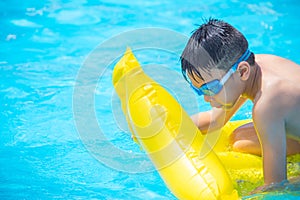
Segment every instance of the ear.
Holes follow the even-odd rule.
[[[250,70],[251,70],[250,66],[248,62],[243,61],[241,62],[240,62],[237,68],[238,73],[239,72],[241,80],[245,81],[246,80],[249,78],[250,74]]]

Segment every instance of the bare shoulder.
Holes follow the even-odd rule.
[[[295,66],[296,67],[300,67],[300,65],[291,60],[276,55],[268,54],[255,54],[255,59],[257,63],[268,64],[270,65],[271,64],[289,65]]]
[[[267,124],[268,122],[284,120],[290,121],[290,119],[298,119],[300,111],[300,87],[299,83],[300,77],[300,66],[299,70],[287,69],[286,67],[282,67],[278,70],[276,65],[271,69],[264,70],[264,77],[263,75],[262,85],[259,96],[255,100],[253,108],[253,118],[256,124],[260,123]]]
[[[292,62],[292,61],[286,58],[271,54],[255,54],[255,59],[258,60],[263,60],[278,61],[287,61]]]
[[[287,133],[295,137],[300,138],[300,127],[299,123],[300,111],[300,66],[292,61],[281,57],[272,55],[261,54],[257,56],[257,62],[261,69],[262,77],[262,82],[260,94],[255,100],[253,108],[253,119],[256,126],[264,127],[268,126],[272,127],[279,123],[284,121]]]
[[[300,81],[300,65],[292,61],[278,56],[266,54],[258,54],[255,59],[257,64],[260,66],[265,82],[266,83],[270,83],[270,82],[274,83],[276,88],[279,85],[278,82],[286,83],[282,86],[286,87],[283,89],[285,90],[288,88],[293,88],[297,87],[298,89],[296,90],[300,90],[299,79]],[[292,86],[288,84],[288,83],[292,84]]]
[[[278,95],[277,96],[277,92],[271,91],[266,94],[265,93],[261,94],[254,104],[252,112],[253,114],[253,119],[255,123],[262,121],[266,122],[266,120],[268,120],[273,121],[275,117],[276,118],[278,118],[281,114],[281,116],[284,114],[285,110],[284,106],[282,106],[282,101]]]
[[[274,120],[280,118],[285,118],[299,108],[300,102],[300,89],[299,85],[293,84],[300,79],[285,78],[280,76],[269,78],[265,78],[268,80],[263,80],[263,84],[259,95],[257,99],[255,100],[253,108],[253,116],[254,118],[258,117],[265,120],[267,119]]]

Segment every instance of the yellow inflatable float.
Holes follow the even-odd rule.
[[[239,126],[248,122],[248,120],[233,122],[228,122],[224,128],[219,132],[211,133],[207,135],[203,135],[193,123],[188,115],[175,99],[161,86],[144,73],[139,63],[129,48],[113,70],[113,84],[118,95],[121,101],[122,109],[125,115],[131,132],[137,138],[139,143],[146,152],[168,187],[177,198],[190,200],[197,199],[237,199],[246,192],[262,184],[263,184],[262,173],[262,163],[260,157],[230,151],[229,142],[229,136],[232,131]],[[295,164],[289,172],[290,175],[294,175],[299,174],[299,165]],[[298,161],[300,160],[298,156],[290,159]]]

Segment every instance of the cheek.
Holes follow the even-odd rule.
[[[235,88],[224,87],[218,95],[217,94],[216,100],[221,103],[226,104],[230,104],[235,103],[240,96],[237,90],[233,89]]]

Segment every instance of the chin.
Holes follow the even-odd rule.
[[[238,99],[235,101],[233,101],[222,104],[221,107],[225,110],[231,110],[236,104]]]
[[[231,110],[234,106],[236,104],[228,104],[226,105],[221,105],[220,107],[224,110]]]
[[[222,109],[226,111],[229,110],[231,110],[233,106],[222,106]]]

